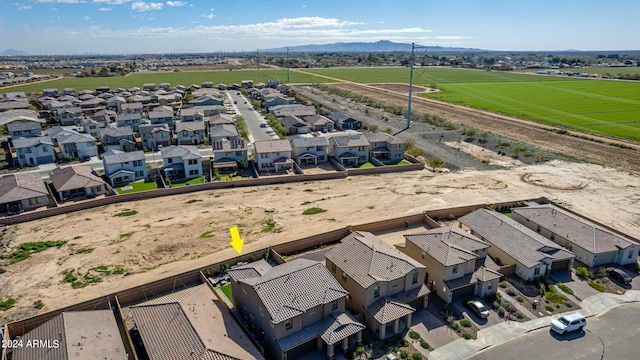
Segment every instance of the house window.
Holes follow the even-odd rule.
[[[540,268],[536,267],[534,270],[534,276],[538,276],[540,273]]]
[[[336,273],[336,270],[337,268],[335,263],[331,263],[331,269],[334,274]]]
[[[331,309],[333,310],[337,310],[338,306],[338,300],[334,300],[332,303]]]
[[[491,290],[493,287],[493,283],[491,282],[489,282],[487,288],[487,290]]]
[[[324,151],[323,147],[322,146],[318,146],[317,148],[316,146],[316,151],[320,151],[318,152]]]
[[[415,272],[413,273],[412,274],[412,284],[416,284],[418,280],[418,274],[419,273]]]
[[[268,154],[266,153],[261,153],[260,156],[260,158],[264,159],[268,158]]]
[[[188,164],[191,165],[195,165],[197,164],[197,160],[195,159],[190,159],[189,161],[188,159]]]
[[[242,151],[238,151],[235,153],[237,157],[239,157],[243,156],[243,152]]]
[[[135,175],[136,178],[143,177],[143,171],[137,171],[136,170]]]
[[[363,146],[359,146],[358,149],[358,151],[365,151],[365,147]]]
[[[189,175],[198,175],[199,171],[198,173],[198,170],[190,170],[189,173]]]
[[[42,149],[43,152],[48,152],[48,148],[43,146]]]
[[[173,159],[172,158],[168,158],[167,161],[168,164],[172,164],[173,163]]]
[[[346,282],[347,278],[347,276],[345,272],[343,270],[342,272],[342,278],[343,282]]]
[[[397,287],[399,283],[398,279],[396,279],[392,281],[392,287]]]
[[[289,330],[292,329],[292,324],[291,320],[290,320],[286,322],[285,325],[285,330]]]
[[[458,266],[457,264],[453,266],[452,270],[452,274],[457,274],[458,270]]]
[[[34,205],[39,204],[39,198],[30,198],[29,201],[29,205]]]
[[[376,298],[380,296],[380,289],[379,285],[376,285],[374,288],[374,298]]]

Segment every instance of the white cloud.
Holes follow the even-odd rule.
[[[209,14],[204,13],[199,15],[202,16],[200,17],[206,18],[210,20],[214,18],[216,15],[214,13],[214,8],[212,8],[209,10]]]
[[[14,3],[14,4],[18,9],[19,10],[30,10],[32,8],[31,5],[27,5],[19,3]]]
[[[80,3],[80,0],[38,0],[35,2],[40,3],[62,3],[73,4]]]
[[[167,6],[172,7],[179,7],[183,6],[187,4],[187,2],[181,1],[167,1],[166,4]]]
[[[84,16],[83,19],[84,21],[88,21],[91,20],[91,17],[87,16]]]
[[[110,7],[102,7],[98,9],[98,11],[105,12],[111,11],[114,8]]]
[[[161,10],[163,6],[163,3],[146,3],[141,1],[137,1],[132,3],[131,8],[133,10],[140,12],[157,10]]]
[[[104,3],[108,5],[121,5],[130,2],[134,0],[93,0],[94,3]]]

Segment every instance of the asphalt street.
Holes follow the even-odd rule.
[[[269,127],[264,128],[260,127],[260,123],[266,123],[265,119],[256,111],[251,104],[250,100],[246,98],[237,91],[228,91],[229,96],[237,109],[239,114],[244,118],[250,133],[255,141],[259,141],[277,139],[278,137],[267,133],[267,131],[274,131]]]

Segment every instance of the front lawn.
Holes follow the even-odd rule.
[[[366,162],[356,168],[362,169],[373,168],[377,167],[375,165],[370,162]]]
[[[229,300],[230,302],[234,301],[232,299],[232,291],[231,284],[229,283],[227,284],[220,287],[220,288]]]
[[[396,163],[390,163],[386,165],[409,165],[413,164],[405,159],[402,159],[402,160]]]
[[[135,182],[115,189],[118,194],[122,194],[139,192],[143,191],[156,190],[157,188],[156,183],[152,181],[148,182],[144,182],[140,181],[141,182]]]

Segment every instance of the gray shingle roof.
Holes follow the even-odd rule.
[[[164,147],[160,150],[162,158],[168,158],[179,157],[184,160],[191,159],[201,159],[202,157],[196,146],[188,145],[181,145]]]
[[[377,142],[385,142],[389,144],[401,144],[405,141],[389,134],[382,132],[365,132],[364,135],[370,143]]]
[[[234,124],[217,124],[210,127],[210,137],[236,137],[239,135],[238,130]],[[204,123],[203,126],[204,129]]]
[[[308,137],[294,136],[290,138],[293,147],[296,148],[314,147],[323,146],[328,147],[328,140],[324,137]]]
[[[15,149],[34,147],[40,145],[48,145],[53,146],[53,142],[49,136],[37,136],[39,137],[21,138],[17,138],[12,141]]]
[[[485,240],[502,250],[527,267],[531,268],[541,263],[543,259],[561,260],[575,258],[574,254],[564,249],[550,240],[522,225],[502,214],[486,209],[479,209],[460,218],[460,222],[471,229]]]
[[[109,127],[100,129],[100,136],[103,137],[107,135],[112,137],[127,136],[133,136],[133,131],[131,127],[129,126],[120,126],[122,127],[111,128]]]
[[[376,237],[372,233],[359,231],[361,232],[355,232],[342,239],[340,245],[335,247],[326,253],[325,257],[334,263],[344,271],[359,284],[366,289],[378,281],[388,281],[401,278],[405,276],[416,268],[425,269],[422,265]]]
[[[15,174],[11,174],[0,177],[0,204],[29,199],[48,195],[47,189],[41,177],[38,173],[17,173]]]
[[[143,151],[134,151],[132,152],[120,152],[112,154],[103,154],[103,159],[104,163],[109,164],[116,164],[135,161],[138,160],[145,160],[145,156]]]
[[[262,153],[285,152],[291,152],[292,150],[291,145],[288,140],[283,139],[279,140],[256,141],[254,144],[255,148],[255,152],[258,154]]]
[[[513,213],[521,216],[533,222],[591,252],[596,253],[601,253],[615,251],[627,248],[634,245],[639,246],[635,242],[620,235],[596,225],[592,222],[550,204],[518,208],[513,209]]]
[[[245,278],[240,280],[253,288],[269,313],[273,322],[277,324],[293,318],[318,305],[330,303],[347,295],[347,293],[320,262],[303,259],[295,259],[295,260],[273,267],[259,277]]]
[[[190,121],[188,122],[176,121],[176,133],[178,133],[184,131],[189,131],[193,132],[198,131],[203,131],[205,130],[205,126],[204,122],[200,121]]]

